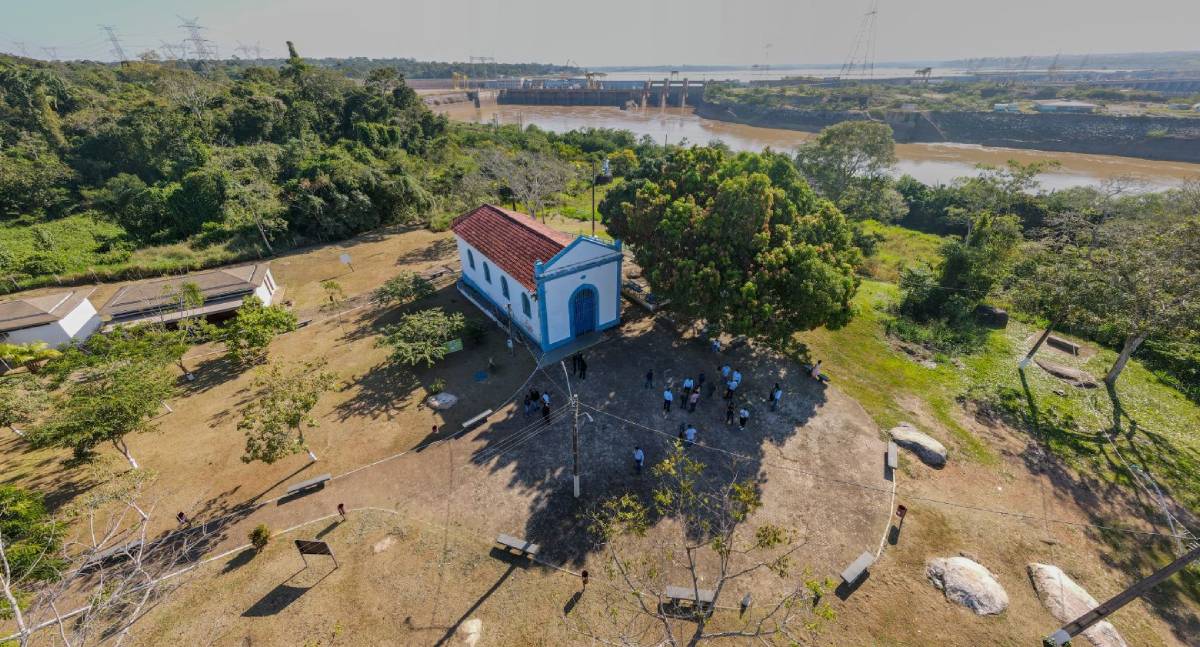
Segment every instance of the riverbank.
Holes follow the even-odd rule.
[[[934,111],[912,112],[889,111],[883,112],[803,110],[717,102],[702,102],[695,106],[695,113],[704,118],[763,127],[815,132],[839,122],[871,119],[885,122],[891,125],[898,143],[956,143],[1058,152],[1131,157],[1161,161],[1200,163],[1200,118],[1164,118],[1144,116],[1133,117],[1081,114],[1026,114]]]
[[[646,136],[657,142],[704,144],[719,139],[735,151],[760,151],[769,147],[775,150],[791,152],[814,136],[811,132],[794,129],[765,127],[702,117],[696,109],[675,107],[626,110],[605,106],[500,105],[485,102],[479,109],[468,103],[434,106],[435,110],[455,120],[478,123],[533,125],[555,133],[592,127],[629,130],[638,136]],[[1058,162],[1038,178],[1043,189],[1052,190],[1081,186],[1093,186],[1115,177],[1129,177],[1141,182],[1146,190],[1167,189],[1189,179],[1200,178],[1200,165],[1115,156],[1059,152],[950,143],[906,143],[897,145],[897,173],[910,175],[927,184],[943,184],[978,172],[977,165],[1002,166],[1011,159],[1023,163]]]

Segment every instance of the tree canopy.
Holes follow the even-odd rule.
[[[794,333],[820,326],[839,327],[852,317],[851,301],[859,283],[855,273],[863,258],[854,241],[854,230],[834,205],[816,196],[786,156],[770,152],[729,154],[715,147],[670,150],[662,164],[644,164],[627,182],[607,194],[602,209],[611,234],[628,242],[653,291],[662,299],[670,299],[673,309],[691,319],[703,319],[713,328],[784,344]]]

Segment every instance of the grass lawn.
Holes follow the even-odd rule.
[[[867,259],[864,273],[875,279],[894,283],[898,282],[902,268],[921,262],[935,265],[938,259],[937,251],[947,238],[938,235],[921,232],[895,225],[885,224],[872,220],[862,222],[865,233],[881,233],[885,238],[879,245],[875,255]]]

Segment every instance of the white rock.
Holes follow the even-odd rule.
[[[1070,622],[1097,606],[1097,601],[1084,589],[1077,584],[1058,567],[1039,563],[1030,563],[1027,567],[1032,582],[1043,604],[1054,617],[1061,622]],[[1081,634],[1098,647],[1128,647],[1126,643],[1112,624],[1107,621],[1100,621],[1087,629]]]
[[[476,618],[472,618],[461,623],[455,633],[458,644],[468,647],[474,647],[481,637],[482,625],[482,621]]]
[[[898,445],[917,454],[922,461],[934,467],[942,467],[947,461],[947,449],[935,439],[921,432],[909,423],[905,422],[890,430],[889,433]]]
[[[945,593],[947,599],[967,607],[979,615],[990,615],[1002,613],[1009,605],[1007,593],[990,571],[980,564],[965,557],[956,556],[947,558],[936,558],[928,560],[926,566],[926,575],[934,585]]]
[[[428,406],[435,410],[445,410],[454,406],[458,400],[457,396],[444,391],[431,396],[427,400]]]

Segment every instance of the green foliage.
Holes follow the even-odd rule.
[[[989,213],[983,213],[973,218],[970,230],[965,240],[953,240],[944,244],[940,252],[942,258],[936,276],[926,268],[910,268],[903,272],[900,284],[906,295],[900,309],[904,314],[920,320],[939,318],[955,323],[965,320],[979,303],[989,295],[992,289],[1010,270],[1021,239],[1020,224],[1014,216],[995,216]]]
[[[297,326],[297,319],[294,313],[279,305],[265,306],[259,297],[251,296],[245,299],[236,316],[221,332],[221,338],[225,342],[229,358],[239,364],[255,363],[264,360],[269,343],[278,335],[295,330]]]
[[[344,300],[346,295],[344,290],[340,283],[332,279],[328,279],[320,282],[320,286],[326,294],[328,307],[333,308],[339,307]]]
[[[260,523],[253,528],[248,534],[248,538],[252,546],[255,550],[260,551],[268,545],[271,538],[271,530],[266,524]]]
[[[847,121],[823,129],[816,139],[801,146],[796,155],[796,164],[819,193],[832,201],[846,214],[857,219],[873,219],[883,222],[891,222],[904,216],[908,210],[902,198],[893,188],[888,173],[896,162],[895,146],[891,128],[883,123],[868,121]]]
[[[26,375],[0,379],[0,426],[6,426],[16,430],[18,425],[23,425],[32,422],[41,414],[48,402],[48,395],[41,382],[31,376]]]
[[[98,444],[109,442],[122,452],[136,470],[137,465],[124,441],[126,435],[151,430],[156,426],[153,420],[162,410],[162,403],[176,393],[174,378],[159,364],[144,361],[118,360],[85,371],[81,379],[71,384],[51,409],[49,417],[28,435],[35,446],[72,448],[76,459],[91,459]]]
[[[431,308],[404,315],[399,323],[385,328],[382,337],[378,342],[378,346],[391,348],[391,361],[410,366],[414,366],[424,362],[428,367],[444,358],[447,353],[446,343],[460,336],[466,327],[466,321],[461,313],[446,313],[440,308]]]
[[[0,359],[11,366],[25,366],[32,372],[36,372],[47,362],[60,356],[61,352],[51,348],[44,342],[37,341],[22,344],[0,343]]]
[[[61,552],[65,528],[49,515],[41,495],[10,485],[0,485],[0,534],[4,543],[4,555],[19,603],[34,591],[38,584],[57,580],[66,563]],[[7,600],[0,596],[0,619],[9,619],[13,612]]]
[[[850,301],[859,283],[854,273],[863,261],[850,224],[830,202],[816,198],[788,157],[774,153],[728,155],[717,148],[671,149],[662,165],[643,165],[640,173],[609,192],[602,205],[610,234],[628,241],[654,292],[687,318],[706,320],[710,326],[736,334],[744,334],[776,344],[786,344],[795,332],[823,325],[835,327],[846,323],[852,315]]]
[[[394,305],[403,305],[432,295],[434,291],[433,285],[413,271],[403,271],[396,276],[386,281],[372,293],[372,301],[380,307],[386,307]]]
[[[317,426],[317,420],[310,414],[322,395],[333,387],[337,378],[335,374],[324,370],[326,363],[323,359],[318,361],[306,362],[287,368],[274,364],[260,370],[254,381],[255,388],[259,389],[254,398],[244,409],[237,428],[246,434],[246,446],[242,461],[248,463],[256,460],[271,464],[284,457],[307,449],[303,429]]]

